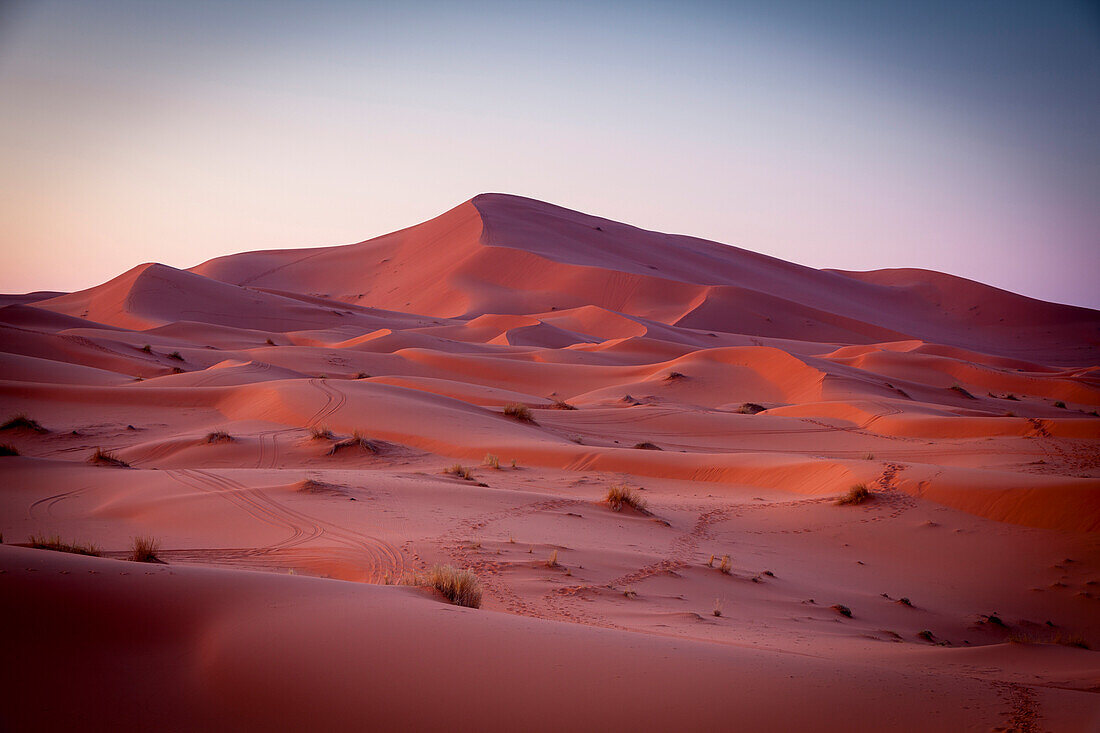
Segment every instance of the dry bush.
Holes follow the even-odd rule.
[[[552,404],[549,407],[549,409],[564,410],[576,410],[577,408],[573,405],[567,402],[560,400],[554,400]]]
[[[848,618],[852,618],[852,613],[850,609],[846,606],[841,604],[835,604],[830,607],[840,615]]]
[[[152,353],[152,349],[150,344],[145,344],[140,350],[145,353],[150,354]]]
[[[534,424],[536,423],[528,406],[521,403],[511,403],[504,408],[503,413],[506,416],[522,422],[526,422]]]
[[[156,538],[145,536],[139,536],[134,538],[131,560],[137,562],[156,563],[161,562],[157,554],[160,550],[160,542]]]
[[[471,470],[457,463],[444,470],[445,474],[453,475],[462,479],[472,481],[473,477]]]
[[[360,380],[370,378],[371,375],[367,373],[363,372],[357,372],[355,376],[355,379]]]
[[[860,483],[851,487],[847,495],[838,499],[836,504],[841,505],[855,505],[863,503],[869,500],[873,496],[867,488],[865,484]]]
[[[743,404],[738,408],[738,412],[742,414],[756,414],[765,410],[766,408],[759,404],[748,402]]]
[[[545,564],[550,568],[555,568],[559,566],[558,557],[558,552],[555,548],[551,553]]]
[[[670,382],[686,378],[684,374],[677,371],[672,371],[666,376],[664,381]]]
[[[483,460],[483,464],[491,468],[498,470],[500,469],[500,464],[498,456],[490,453],[485,456]]]
[[[221,430],[217,430],[207,434],[205,437],[205,443],[218,443],[233,442],[234,438],[226,432]]]
[[[479,579],[470,570],[458,569],[449,565],[435,565],[426,574],[413,578],[410,584],[431,586],[441,593],[451,602],[456,605],[473,608],[479,608],[481,604],[483,591]]]
[[[101,553],[97,546],[90,544],[70,543],[62,541],[58,535],[49,536],[41,535],[32,535],[28,541],[29,546],[36,549],[42,549],[98,557]]]
[[[724,574],[728,575],[732,574],[732,561],[730,555],[727,554],[722,556],[720,564],[718,569]]]
[[[976,399],[973,394],[972,394],[959,383],[955,383],[949,388],[952,390],[969,399]]]
[[[180,353],[179,351],[173,351],[167,355],[167,359],[168,358],[180,361],[185,361],[184,357]]]
[[[267,338],[266,341],[266,345],[272,346],[276,345],[272,338]]]
[[[629,506],[640,512],[647,512],[647,502],[636,490],[623,484],[616,484],[609,487],[605,499],[609,506],[614,511],[621,511],[624,506]]]
[[[315,426],[310,431],[312,440],[334,440],[336,435],[326,426]]]
[[[921,631],[916,634],[917,638],[921,639],[930,643],[934,643],[934,635],[931,631],[926,629]]]
[[[125,468],[130,468],[130,464],[115,455],[111,452],[102,448],[97,448],[94,454],[88,459],[90,463],[101,465]]]
[[[3,425],[0,425],[0,430],[27,430],[38,433],[46,433],[49,431],[35,420],[29,418],[26,414],[20,413],[7,420]]]
[[[1066,406],[1067,407],[1065,402],[1060,400],[1054,402],[1053,406],[1057,408],[1066,409]]]
[[[637,449],[646,450],[662,450],[659,446],[649,441],[645,441],[634,444],[633,448]]]
[[[369,439],[364,436],[358,431],[354,431],[352,437],[336,442],[331,447],[327,454],[328,456],[336,455],[339,451],[349,449],[357,449],[371,453],[376,454],[381,451],[381,445],[375,441]]]
[[[19,456],[20,454],[18,450],[13,446],[9,444],[0,444],[0,457],[7,456]]]
[[[715,599],[714,607],[712,613],[713,616],[717,617],[721,617],[722,613],[721,604],[719,599]]]

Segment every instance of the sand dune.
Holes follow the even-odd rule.
[[[821,271],[703,240],[648,231],[520,197],[486,193],[420,225],[355,245],[233,254],[184,270],[148,263],[83,292],[0,296],[0,421],[27,416],[0,429],[1,457],[0,532],[0,582],[12,635],[0,725],[3,729],[251,729],[558,730],[1094,730],[1100,716],[1100,524],[1100,313],[1030,299],[948,275],[918,270]],[[428,588],[396,585],[441,562],[469,569],[481,579],[482,608],[457,608]],[[105,557],[84,557],[28,547],[32,534],[96,545]],[[158,537],[162,564],[129,563],[132,537]],[[604,499],[615,484],[634,489],[640,506],[617,511]],[[871,492],[862,504],[836,504],[858,484]]]

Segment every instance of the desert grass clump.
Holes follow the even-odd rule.
[[[101,465],[124,468],[130,468],[130,464],[117,456],[111,452],[100,447],[88,458],[89,462],[97,465]]]
[[[493,469],[500,470],[500,464],[499,457],[491,453],[487,453],[483,460],[483,464]]]
[[[145,344],[140,350],[143,352],[147,354],[151,354],[152,350],[151,345],[147,344]]]
[[[133,539],[133,546],[130,559],[135,562],[156,563],[162,562],[157,554],[160,550],[160,542],[156,538],[148,536],[138,536]]]
[[[475,480],[470,469],[465,467],[458,463],[457,463],[446,469],[445,469],[444,473],[458,477],[462,479],[470,481]]]
[[[741,414],[747,414],[754,415],[767,409],[761,405],[756,403],[746,402],[741,405],[738,409],[737,412]]]
[[[97,546],[90,544],[73,543],[62,541],[59,535],[48,536],[42,535],[32,535],[28,541],[29,546],[36,549],[42,549],[96,557],[101,555],[100,549]]]
[[[967,390],[959,383],[955,383],[949,388],[952,390],[969,399],[976,399],[973,394],[972,394]]]
[[[176,360],[181,361],[185,361],[184,357],[180,353],[179,351],[174,351],[168,354],[167,353],[167,358]]]
[[[677,371],[672,371],[665,377],[664,381],[669,382],[675,381],[686,378],[686,375]]]
[[[360,380],[370,378],[371,375],[367,374],[369,373],[362,372],[357,372],[355,376],[355,380]]]
[[[852,611],[846,606],[842,604],[834,604],[831,608],[840,615],[848,618],[852,618]]]
[[[731,556],[727,554],[722,556],[719,567],[720,572],[727,575],[732,575],[732,563]]]
[[[549,407],[549,409],[564,410],[578,410],[575,406],[565,401],[555,399]]]
[[[721,603],[719,599],[715,599],[714,607],[712,613],[713,616],[717,617],[721,617],[722,615]]]
[[[429,570],[423,579],[424,584],[436,589],[453,604],[471,608],[480,608],[483,593],[480,581],[475,574],[468,570],[458,569],[449,565],[436,565]]]
[[[529,407],[521,403],[511,403],[504,408],[503,413],[506,416],[519,421],[535,424],[535,421]]]
[[[13,446],[9,444],[0,444],[0,457],[7,456],[19,456],[20,454],[18,450]]]
[[[1066,409],[1067,407],[1065,402],[1063,401],[1055,401],[1053,405],[1053,406],[1057,408]]]
[[[266,345],[272,346],[276,345],[272,338],[267,338],[266,341]]]
[[[647,441],[643,441],[635,444],[632,448],[643,450],[662,450],[659,446],[651,442]]]
[[[629,506],[640,512],[647,512],[647,502],[636,490],[623,484],[616,484],[609,487],[605,499],[611,509],[617,512],[622,510],[624,506]]]
[[[336,435],[326,426],[315,426],[310,429],[311,439],[314,440],[334,440]]]
[[[23,412],[12,417],[0,426],[0,430],[6,431],[9,430],[26,430],[38,433],[46,433],[49,431],[35,420],[31,419]]]
[[[861,504],[869,500],[872,496],[865,484],[860,483],[852,486],[847,494],[836,501],[837,505],[854,505]]]
[[[375,441],[368,439],[356,429],[351,437],[334,443],[329,450],[327,455],[336,455],[339,451],[347,449],[357,449],[374,454],[379,453],[381,449],[380,445]]]
[[[545,563],[547,567],[552,568],[556,568],[560,566],[558,559],[558,552],[555,548],[551,553],[549,557]]]
[[[875,457],[873,453],[868,453],[864,454],[863,459],[868,461],[872,461],[876,458]]]
[[[931,631],[926,629],[921,631],[916,634],[917,638],[921,639],[930,643],[934,643],[934,635]]]
[[[207,434],[204,439],[206,443],[220,443],[233,442],[234,438],[227,432],[221,430],[217,430]]]

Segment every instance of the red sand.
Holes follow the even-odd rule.
[[[1100,605],[1100,313],[1030,299],[939,273],[911,270],[858,273],[813,270],[724,245],[642,230],[522,198],[493,194],[478,197],[429,222],[353,246],[234,254],[182,271],[153,263],[80,293],[0,297],[0,421],[24,412],[50,431],[0,430],[21,456],[0,458],[0,587],[9,629],[0,728],[7,730],[383,729],[388,730],[1097,730],[1100,723],[1100,657]],[[454,608],[432,591],[388,584],[439,562],[471,568],[485,585],[481,609]],[[34,533],[97,544],[106,557],[92,558],[20,547]],[[651,512],[612,512],[602,498],[615,482],[639,489]],[[165,566],[125,562],[137,534],[159,537]],[[369,438],[376,450],[333,448],[310,428]],[[873,492],[866,504],[839,507],[834,501],[859,482]],[[129,469],[88,463],[97,446],[113,451]],[[528,404],[533,423],[506,417],[504,406]],[[442,473],[456,461],[474,469],[471,482]],[[234,439],[207,442],[217,429]],[[502,468],[480,465],[491,452]]]

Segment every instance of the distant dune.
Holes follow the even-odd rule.
[[[469,730],[1096,730],[1100,720],[1100,465],[1100,312],[1038,301],[950,275],[910,269],[851,272],[811,269],[719,243],[649,231],[517,196],[484,193],[423,224],[354,245],[230,254],[184,271],[150,262],[81,292],[0,295],[0,530],[8,546],[0,546],[0,600],[14,628],[0,721],[4,730],[338,729]],[[481,609],[452,607],[423,580],[437,563],[470,570],[481,580]],[[51,537],[96,545],[103,557],[84,557],[30,547]],[[129,562],[137,535],[159,539],[158,564]],[[611,486],[632,488],[636,507],[606,501]]]

